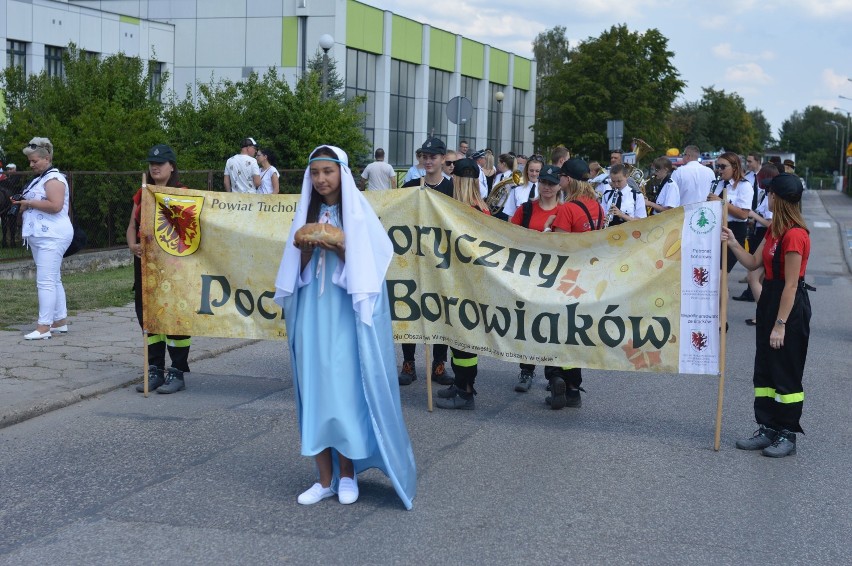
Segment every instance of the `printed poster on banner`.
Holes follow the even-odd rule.
[[[601,231],[580,234],[538,233],[485,215],[435,191],[413,188],[364,194],[385,226],[395,252],[386,279],[396,342],[439,343],[509,361],[615,370],[679,373],[718,373],[718,320],[720,203],[700,203]],[[275,276],[299,199],[298,195],[249,195],[151,187],[144,193],[142,215],[145,270],[143,282],[144,310],[154,332],[200,336],[284,339],[287,331],[282,311],[273,301]]]

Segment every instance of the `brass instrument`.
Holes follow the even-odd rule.
[[[492,216],[501,213],[510,193],[512,187],[522,185],[522,176],[520,172],[516,171],[513,163],[512,174],[493,186],[491,191],[484,201],[489,208]]]
[[[636,165],[630,164],[625,164],[628,178],[632,178],[636,184],[642,191],[643,196],[645,196],[644,187],[646,183],[644,172],[637,166],[643,155],[648,151],[653,151],[654,148],[640,138],[633,138],[633,142],[635,142],[637,147],[635,152],[636,156]]]

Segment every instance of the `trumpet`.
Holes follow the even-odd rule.
[[[522,183],[522,174],[513,168],[512,174],[493,186],[491,191],[486,198],[485,202],[489,209],[492,215],[496,215],[502,211],[512,188]]]

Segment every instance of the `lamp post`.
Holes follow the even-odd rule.
[[[322,86],[321,95],[324,102],[328,97],[327,89],[328,77],[328,52],[334,45],[334,38],[328,34],[323,34],[319,39],[319,45],[323,51],[322,72]]]
[[[844,131],[843,136],[845,136],[845,130],[844,126],[837,122],[833,120],[825,122],[826,125],[834,126],[835,130],[835,148],[838,144],[838,141],[843,141],[839,137],[839,131]],[[843,156],[844,152],[842,146],[840,149],[840,161],[839,168],[837,173],[842,179],[843,169]],[[838,186],[839,191],[843,186]]]
[[[498,111],[497,134],[497,144],[495,150],[498,157],[500,154],[500,148],[502,141],[502,103],[504,99],[504,94],[501,90],[495,93],[495,98],[498,104]]]
[[[843,174],[844,180],[844,186],[847,177],[846,174],[846,168],[844,163],[845,159],[846,148],[849,146],[850,128],[850,111],[835,106],[834,110],[845,113],[847,118],[846,128],[845,129],[844,142],[841,151],[841,170]]]

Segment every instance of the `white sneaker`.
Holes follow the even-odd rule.
[[[44,333],[40,333],[37,329],[32,332],[24,336],[24,340],[35,340],[50,339],[52,336],[50,330]]]
[[[334,493],[330,487],[325,488],[321,486],[321,484],[317,482],[307,490],[298,496],[298,503],[304,505],[311,505],[317,503],[322,500],[330,497],[334,495]]]
[[[339,503],[346,505],[354,503],[358,500],[359,492],[357,482],[354,478],[342,477],[339,483],[338,493]]]
[[[68,324],[56,327],[51,327],[50,331],[52,332],[61,333],[67,333],[68,331],[68,327],[67,325]]]

